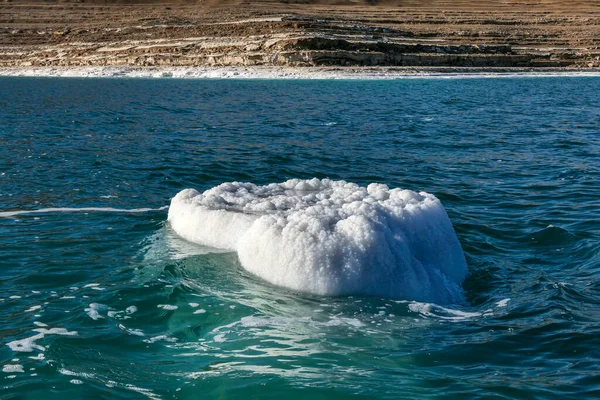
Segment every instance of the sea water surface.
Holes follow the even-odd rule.
[[[109,399],[380,398],[384,399],[465,398],[600,398],[600,78],[416,79],[392,81],[346,81],[0,78],[0,399],[104,398]],[[226,181],[244,181],[262,184],[314,177],[348,181],[364,185],[374,182],[434,194],[443,202],[465,253],[469,269],[462,303],[442,306],[394,299],[361,296],[323,297],[276,288],[244,271],[234,252],[219,252],[183,241],[171,231],[166,220],[170,199],[183,188],[207,189]]]

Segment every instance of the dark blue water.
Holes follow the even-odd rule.
[[[271,81],[0,78],[0,372],[1,399],[107,398],[405,398],[600,398],[600,78],[543,78],[370,81]],[[165,205],[182,188],[206,189],[223,182],[237,180],[260,184],[312,177],[342,179],[363,185],[373,182],[436,194],[444,204],[464,250],[470,271],[464,286],[467,303],[445,306],[366,297],[327,298],[297,294],[268,284],[242,270],[234,253],[212,253],[177,238],[167,227]]]

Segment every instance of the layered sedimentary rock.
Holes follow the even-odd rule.
[[[591,1],[570,2],[568,6],[559,1],[533,2],[515,1],[477,2],[448,0],[421,2],[401,1],[374,5],[353,3],[348,5],[308,4],[288,4],[260,1],[236,4],[174,3],[124,4],[21,2],[5,2],[0,9],[0,66],[241,66],[260,65],[283,66],[377,66],[470,67],[478,68],[501,67],[567,67],[590,68],[600,67],[600,8]]]

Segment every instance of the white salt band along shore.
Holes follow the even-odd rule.
[[[600,76],[600,72],[596,70],[559,69],[549,70],[541,70],[521,68],[491,71],[483,69],[471,69],[449,68],[447,72],[441,72],[441,69],[412,67],[404,68],[370,67],[290,67],[268,66],[226,67],[127,67],[110,66],[27,67],[0,67],[0,76],[41,77],[74,77],[103,78],[107,77],[124,78],[230,79],[333,79],[384,80],[422,78],[451,79],[472,78],[480,78],[551,77],[558,76],[581,77]]]
[[[301,180],[294,179],[259,187],[250,183],[225,183],[201,193],[193,189],[183,190],[172,199],[167,219],[177,234],[192,242],[237,252],[241,265],[248,271],[273,284],[299,291],[323,295],[363,294],[438,303],[455,303],[463,300],[461,285],[468,273],[465,257],[444,207],[436,197],[428,193],[389,188],[385,185],[374,183],[365,188],[353,183],[324,179]]]

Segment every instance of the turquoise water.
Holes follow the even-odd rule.
[[[596,398],[600,396],[600,128],[600,78],[420,79],[396,81],[271,81],[0,78],[0,378],[2,399],[117,398],[381,398],[393,399],[454,398]],[[165,222],[170,198],[184,188],[208,189],[223,182],[238,180],[259,184],[311,177],[342,179],[363,185],[374,182],[435,194],[444,204],[464,250],[469,267],[464,303],[446,306],[360,296],[329,298],[296,293],[272,286],[244,271],[234,253],[216,253],[177,238]]]

